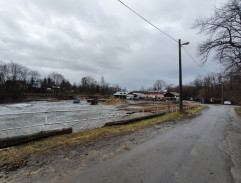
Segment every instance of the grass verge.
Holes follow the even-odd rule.
[[[235,110],[237,113],[238,114],[241,116],[241,107],[236,107]]]
[[[145,127],[166,121],[185,117],[194,115],[196,113],[200,110],[206,106],[201,106],[194,109],[187,111],[184,113],[175,113],[167,114],[163,116],[157,117],[151,119],[145,120],[130,124],[121,126],[105,127],[76,133],[52,137],[42,140],[34,142],[4,150],[0,151],[0,168],[4,169],[6,174],[7,172],[12,171],[25,166],[28,164],[28,160],[31,156],[41,154],[46,154],[59,150],[57,149],[62,149],[66,147],[78,145],[87,142],[93,143],[93,141],[100,139],[122,134],[135,130],[141,129]]]

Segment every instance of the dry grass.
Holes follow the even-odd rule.
[[[238,114],[241,116],[241,107],[236,107],[235,110],[237,113]]]
[[[174,112],[177,106],[178,108],[179,104],[174,103],[170,102],[155,102],[153,103],[142,103],[130,104],[125,106],[121,106],[120,109],[121,110],[137,112],[142,112],[144,108],[145,113],[146,112],[150,112],[163,111],[173,110]],[[183,103],[183,106],[196,107],[196,104],[190,103]],[[132,106],[141,107],[141,109],[136,108],[127,108],[128,106]]]
[[[49,102],[59,102],[60,100],[61,99],[54,98],[52,99],[46,100]]]
[[[109,99],[105,102],[101,104],[108,105],[114,105],[120,103],[124,103],[124,100],[120,99],[116,98],[118,99],[114,98],[110,98],[112,99]]]
[[[40,154],[46,154],[51,153],[58,150],[58,149],[62,149],[66,147],[78,145],[84,143],[92,143],[96,140],[126,133],[134,130],[138,130],[151,125],[169,120],[175,119],[187,116],[187,115],[191,115],[205,107],[201,106],[200,107],[190,110],[184,113],[174,113],[146,120],[144,120],[134,123],[126,125],[115,127],[105,127],[77,133],[62,135],[48,138],[43,140],[30,143],[25,145],[19,146],[4,150],[0,151],[0,168],[3,167],[6,172],[12,171],[27,165],[27,162],[30,156]]]

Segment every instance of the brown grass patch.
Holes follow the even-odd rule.
[[[115,105],[120,103],[124,103],[124,100],[120,99],[113,98],[109,99],[105,102],[101,104],[110,105]]]
[[[235,110],[237,113],[237,114],[241,116],[241,107],[236,107]]]

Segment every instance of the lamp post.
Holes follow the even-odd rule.
[[[182,71],[181,56],[181,47],[184,45],[188,45],[189,43],[190,42],[181,43],[181,39],[179,39],[179,112],[183,112],[183,106],[182,99],[183,101],[182,88]]]

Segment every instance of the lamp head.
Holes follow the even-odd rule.
[[[188,42],[184,42],[186,43],[182,43],[182,45],[188,45],[190,43]]]

